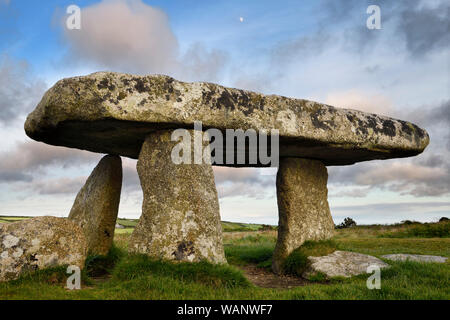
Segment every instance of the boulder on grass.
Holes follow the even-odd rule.
[[[74,265],[83,268],[87,254],[87,243],[84,234],[80,227],[73,222],[65,218],[49,217],[38,217],[9,224],[0,224],[0,282],[12,280],[19,278],[22,274],[46,268],[67,265]]]
[[[367,273],[367,268],[372,265],[375,265],[383,269],[390,266],[378,258],[372,256],[359,253],[343,251],[336,251],[328,255],[317,257],[308,257],[310,264],[309,268],[304,272],[303,277],[308,278],[319,273],[324,274],[327,278],[336,277],[349,277]]]

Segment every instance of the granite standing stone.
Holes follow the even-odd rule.
[[[116,222],[118,213],[122,183],[122,168],[121,157],[108,155],[103,157],[91,174],[77,196],[69,215],[69,219],[78,224],[82,229],[86,237],[90,254],[106,255],[110,249],[113,241]]]
[[[155,132],[147,137],[140,153],[137,168],[144,196],[141,218],[131,237],[128,251],[146,254],[153,257],[170,260],[196,262],[206,260],[212,263],[226,263],[223,247],[218,198],[211,164],[173,164],[171,156],[172,149],[178,143],[171,141],[171,130]],[[194,130],[188,130],[193,138]]]
[[[327,170],[322,161],[292,158],[281,158],[276,181],[279,218],[278,238],[274,252],[272,268],[275,273],[282,273],[282,265],[284,260],[292,251],[300,246],[307,240],[321,240],[333,237],[334,224],[331,216],[327,198],[327,183],[328,175]]]

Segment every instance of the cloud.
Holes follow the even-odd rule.
[[[14,148],[0,153],[0,158],[3,159],[0,169],[0,183],[19,183],[17,188],[25,188],[29,190],[34,190],[40,194],[46,194],[69,193],[77,192],[85,182],[88,176],[104,155],[76,149],[53,146],[38,142],[32,141],[17,143]],[[123,177],[123,184],[124,192],[128,193],[141,190],[139,178],[136,169],[136,160],[122,157]],[[81,172],[86,174],[75,177],[71,176],[53,179],[49,178],[50,170],[57,168],[70,169],[83,167]],[[45,181],[36,178],[43,174]]]
[[[231,197],[243,197],[256,199],[258,200],[263,199],[267,199],[267,190],[262,189],[261,187],[256,184],[240,182],[234,182],[233,184],[223,185],[217,185],[217,189],[219,198],[223,199]]]
[[[403,37],[407,48],[413,57],[420,57],[432,51],[444,49],[450,47],[450,2],[444,1],[434,6],[421,1],[415,5],[406,5],[403,10],[399,19],[398,30]]]
[[[188,49],[179,60],[177,66],[171,71],[188,81],[192,81],[200,79],[204,81],[217,81],[220,79],[220,75],[224,72],[224,67],[227,63],[229,59],[228,55],[225,51],[216,49],[208,50],[201,43],[197,42],[190,46]]]
[[[2,160],[2,164],[0,168],[0,182],[27,181],[32,181],[37,173],[44,171],[52,166],[60,166],[63,168],[78,166],[82,164],[96,164],[102,155],[81,150],[52,146],[37,142],[31,141],[18,143],[13,150],[4,151],[0,153],[0,157]]]
[[[368,60],[370,56],[384,54],[386,47],[401,54],[409,53],[409,57],[421,59],[426,55],[433,52],[442,50],[450,46],[450,35],[448,31],[450,27],[450,4],[446,0],[428,1],[419,0],[401,1],[379,0],[375,3],[370,0],[348,0],[344,1],[322,0],[313,12],[317,17],[317,26],[315,31],[281,42],[272,50],[272,61],[274,66],[285,65],[298,60],[302,61],[319,56],[336,48],[343,52],[351,53],[355,56]],[[366,19],[370,16],[365,13],[368,6],[375,4],[380,6],[382,30],[369,30],[366,26]]]
[[[234,182],[244,182],[242,181],[251,182],[256,182],[260,179],[260,175],[258,169],[252,168],[240,168],[218,167],[213,167],[215,178],[216,183],[221,184],[219,183]]]
[[[329,167],[329,183],[334,186],[335,190],[333,196],[346,196],[361,197],[362,193],[343,191],[340,194],[339,186],[351,186],[356,187],[355,192],[359,189],[358,187],[367,187],[370,189],[360,189],[366,191],[377,189],[388,190],[403,195],[412,195],[418,197],[435,196],[433,197],[448,195],[450,194],[450,165],[439,161],[439,157],[434,154],[413,159],[375,161],[368,163],[362,163],[356,164],[350,167]]]
[[[331,186],[328,187],[329,193],[329,197],[347,197],[358,198],[362,198],[366,197],[371,190],[371,188],[369,187],[358,187],[352,188],[348,190],[339,190],[342,189],[338,187],[338,188]]]
[[[180,79],[191,81],[195,80],[210,81],[218,80],[219,75],[228,59],[226,52],[215,49],[210,50],[200,43],[193,43],[184,53],[180,52],[178,40],[172,30],[167,15],[161,10],[146,4],[141,0],[104,0],[99,3],[83,8],[81,12],[81,30],[70,30],[65,27],[66,16],[62,19],[63,33],[69,48],[68,62],[80,63],[84,65],[89,62],[94,68],[105,68],[110,70],[137,74],[160,73],[169,74]]]
[[[336,187],[332,196],[342,196],[359,197],[364,194],[357,191],[366,186],[370,190],[378,189],[391,191],[403,195],[410,195],[418,197],[424,197],[431,196],[436,197],[450,195],[450,162],[445,159],[450,159],[450,100],[445,100],[435,106],[431,105],[422,106],[412,110],[404,110],[401,117],[415,122],[429,130],[430,138],[430,144],[423,154],[413,158],[405,159],[397,159],[382,161],[374,161],[356,164],[350,167],[329,167],[329,178],[330,184]],[[353,186],[355,192],[348,191],[346,187],[339,190],[339,186],[348,187]]]
[[[275,176],[265,175],[261,175],[260,169],[254,168],[239,168],[217,167],[213,167],[218,194],[220,199],[231,197],[240,196],[258,199],[266,198],[274,195],[275,185]]]
[[[367,172],[359,173],[355,178],[355,183],[361,185],[380,186],[384,186],[390,190],[403,194],[409,194],[420,197],[423,196],[438,196],[450,193],[450,176],[448,168],[438,167],[431,167],[423,166],[412,163],[408,163],[397,161],[387,165],[380,165]]]
[[[389,165],[380,164],[375,168],[370,171],[359,173],[355,180],[355,182],[361,185],[379,185],[379,184],[393,181],[424,182],[438,178],[449,173],[444,168],[434,167],[435,168],[418,165],[411,163],[394,162]]]
[[[336,107],[354,109],[366,112],[382,114],[383,115],[389,115],[393,113],[393,107],[391,101],[386,97],[380,94],[365,93],[360,90],[356,89],[351,89],[346,91],[336,92],[330,92],[327,97],[325,102]]]
[[[64,27],[64,33],[72,51],[72,56],[78,59],[92,61],[102,67],[113,67],[135,73],[141,73],[150,70],[155,73],[163,72],[173,65],[177,56],[178,46],[177,40],[170,27],[167,15],[162,11],[145,4],[139,0],[106,0],[82,9],[81,16],[81,30],[70,30]]]
[[[419,123],[422,123],[429,128],[435,129],[440,126],[439,131],[435,134],[440,136],[440,138],[444,140],[446,143],[445,147],[447,148],[447,151],[450,151],[450,99],[444,101],[437,107],[432,109],[428,112],[426,116],[420,115],[420,110],[414,115]]]
[[[42,96],[46,88],[46,84],[42,80],[36,79],[30,74],[28,64],[24,61],[16,61],[10,58],[6,55],[0,55],[0,124],[8,127],[14,124],[18,117],[31,111]]]
[[[329,47],[332,36],[327,32],[322,29],[311,35],[306,35],[279,43],[276,47],[273,48],[271,54],[272,64],[276,65],[281,64],[288,64],[292,62],[296,59],[305,59],[310,57],[319,55]]]
[[[73,178],[66,177],[55,179],[49,179],[33,181],[32,183],[24,185],[28,189],[36,194],[45,195],[70,194],[77,194],[82,187],[86,181],[87,177],[85,176],[82,176]]]
[[[139,178],[136,167],[137,160],[122,157],[123,177],[123,187],[125,192],[129,192],[140,191],[141,187]]]

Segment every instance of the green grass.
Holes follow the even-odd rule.
[[[117,263],[122,260],[122,259],[126,254],[125,250],[118,248],[114,243],[110,250],[106,256],[100,255],[92,255],[88,256],[85,262],[85,270],[88,275],[92,277],[96,277],[112,273]]]
[[[137,223],[138,223],[138,219],[128,219],[118,218],[117,221],[117,223],[127,228],[132,228],[136,227]]]
[[[424,223],[407,221],[407,222],[400,223],[389,225],[360,225],[349,228],[336,230],[336,238],[357,238],[361,237],[380,238],[437,238],[435,237],[444,238],[450,238],[450,221],[430,223]]]
[[[254,235],[248,235],[234,239],[229,242],[225,241],[224,246],[225,253],[227,260],[230,264],[242,266],[248,264],[256,264],[261,267],[270,268],[272,259],[272,254],[275,246],[276,240],[272,235],[256,234]]]
[[[332,240],[325,240],[323,241],[307,241],[301,246],[293,251],[285,260],[283,264],[283,269],[285,273],[300,276],[307,270],[310,264],[308,260],[308,256],[322,256],[327,255],[337,250],[337,244]],[[319,276],[323,281],[324,277]],[[316,281],[320,279],[317,277]]]
[[[247,279],[243,276],[241,271],[228,265],[218,265],[216,266],[206,262],[192,263],[183,262],[177,263],[153,259],[145,255],[130,255],[128,258],[123,260],[118,264],[113,273],[113,279],[125,281],[147,276],[156,277],[168,277],[172,279],[187,282],[193,282],[206,285],[213,288],[214,287],[218,288],[222,287],[226,288],[241,287],[249,287],[250,285]]]
[[[224,233],[225,254],[230,265],[212,265],[206,262],[196,263],[175,263],[152,259],[143,255],[127,254],[127,248],[129,233],[119,233],[119,229],[115,236],[113,248],[107,257],[93,256],[88,258],[83,273],[82,290],[70,291],[64,288],[67,275],[64,267],[40,271],[7,283],[0,283],[0,299],[235,299],[239,300],[256,299],[446,299],[450,299],[450,261],[444,264],[388,261],[392,268],[381,270],[381,290],[369,290],[366,286],[367,274],[347,279],[336,279],[326,281],[318,275],[313,281],[304,286],[283,290],[256,287],[250,283],[239,269],[243,265],[256,264],[263,268],[270,268],[271,257],[276,241],[276,231],[254,232]],[[380,234],[415,227],[411,226],[360,226],[349,229],[337,230],[333,241],[315,242],[308,242],[299,250],[306,255],[324,255],[335,249],[365,253],[379,257],[384,254],[397,253],[410,253],[439,255],[450,257],[450,238],[425,238],[409,237],[405,238],[379,237]],[[95,278],[106,275],[103,281]]]
[[[414,224],[404,230],[393,232],[387,232],[379,236],[381,237],[404,238],[414,237],[417,238],[437,238],[435,237],[444,238],[450,238],[450,221],[448,222],[433,223],[421,224]]]
[[[363,238],[355,239],[349,238],[351,239],[342,239],[336,240],[339,250],[353,251],[376,256],[380,256],[386,254],[403,253],[432,255],[439,255],[447,257],[450,257],[450,238],[427,238],[423,239],[417,238],[380,238],[376,239],[370,238]]]
[[[249,284],[238,270],[232,266],[216,266],[205,263],[192,264],[184,263],[175,264],[151,259],[141,255],[124,255],[114,269],[111,280],[94,285],[83,283],[83,289],[78,291],[69,291],[64,288],[64,268],[41,271],[9,283],[0,283],[0,299],[236,299],[240,300],[253,299],[450,299],[450,268],[448,264],[424,264],[412,262],[391,262],[391,268],[381,272],[381,290],[367,290],[366,283],[367,276],[363,275],[347,279],[336,280],[326,283],[312,283],[305,286],[284,290],[258,288]]]
[[[261,224],[255,224],[239,223],[224,221],[221,222],[222,226],[223,232],[229,232],[256,231],[263,227],[262,226]]]
[[[116,229],[115,232],[117,234],[131,234],[134,230],[134,228],[125,228],[123,229]]]
[[[8,223],[15,222],[28,219],[32,217],[18,216],[19,217],[11,216],[0,216],[0,223]]]

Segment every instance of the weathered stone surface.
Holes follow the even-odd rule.
[[[103,157],[91,174],[77,196],[69,215],[69,219],[78,224],[82,229],[86,237],[88,245],[89,253],[93,254],[106,255],[112,245],[119,206],[122,182],[122,168],[121,157],[108,155]]]
[[[40,269],[64,265],[75,265],[83,269],[87,253],[87,243],[84,235],[80,227],[73,222],[65,218],[49,217],[39,217],[7,224],[0,224],[0,281],[6,281],[16,279],[22,274]]]
[[[63,79],[47,92],[35,110],[29,115],[25,125],[26,133],[33,139],[51,144],[78,148],[98,152],[137,158],[143,141],[148,134],[156,130],[181,127],[192,128],[194,121],[201,121],[204,127],[224,129],[254,129],[258,131],[276,129],[280,131],[280,156],[306,158],[322,160],[326,165],[345,165],[367,160],[414,156],[422,152],[429,142],[428,132],[411,123],[373,114],[352,110],[341,109],[307,100],[293,99],[275,95],[264,95],[252,92],[224,87],[209,83],[188,83],[177,81],[170,77],[157,75],[143,76],[105,72],[101,72],[82,77]]]
[[[217,192],[214,181],[214,177],[211,165],[203,164],[173,164],[171,157],[171,152],[176,143],[171,141],[171,131],[160,131],[149,135],[142,147],[137,166],[139,176],[144,195],[142,214],[138,224],[130,239],[129,251],[147,254],[154,257],[173,260],[196,262],[202,260],[207,260],[213,263],[225,263]],[[193,129],[189,131],[193,138]]]
[[[305,240],[321,240],[333,237],[334,224],[331,216],[327,198],[327,185],[328,175],[327,170],[323,163],[316,160],[312,160],[292,158],[281,158],[276,183],[279,215],[278,238],[273,257],[273,271],[277,273],[282,272],[282,264],[285,258],[295,249],[302,245]]]
[[[338,276],[345,277],[349,277],[361,274],[367,273],[367,268],[372,265],[375,265],[383,269],[390,266],[378,258],[372,256],[358,253],[343,251],[336,251],[326,256],[316,257],[308,257],[310,263],[310,267],[303,275],[303,277],[307,278],[320,272],[329,278]]]
[[[408,261],[423,262],[444,263],[445,263],[448,258],[440,256],[427,255],[407,254],[390,254],[388,255],[383,255],[382,257],[389,260],[398,261],[405,261],[410,260]]]

